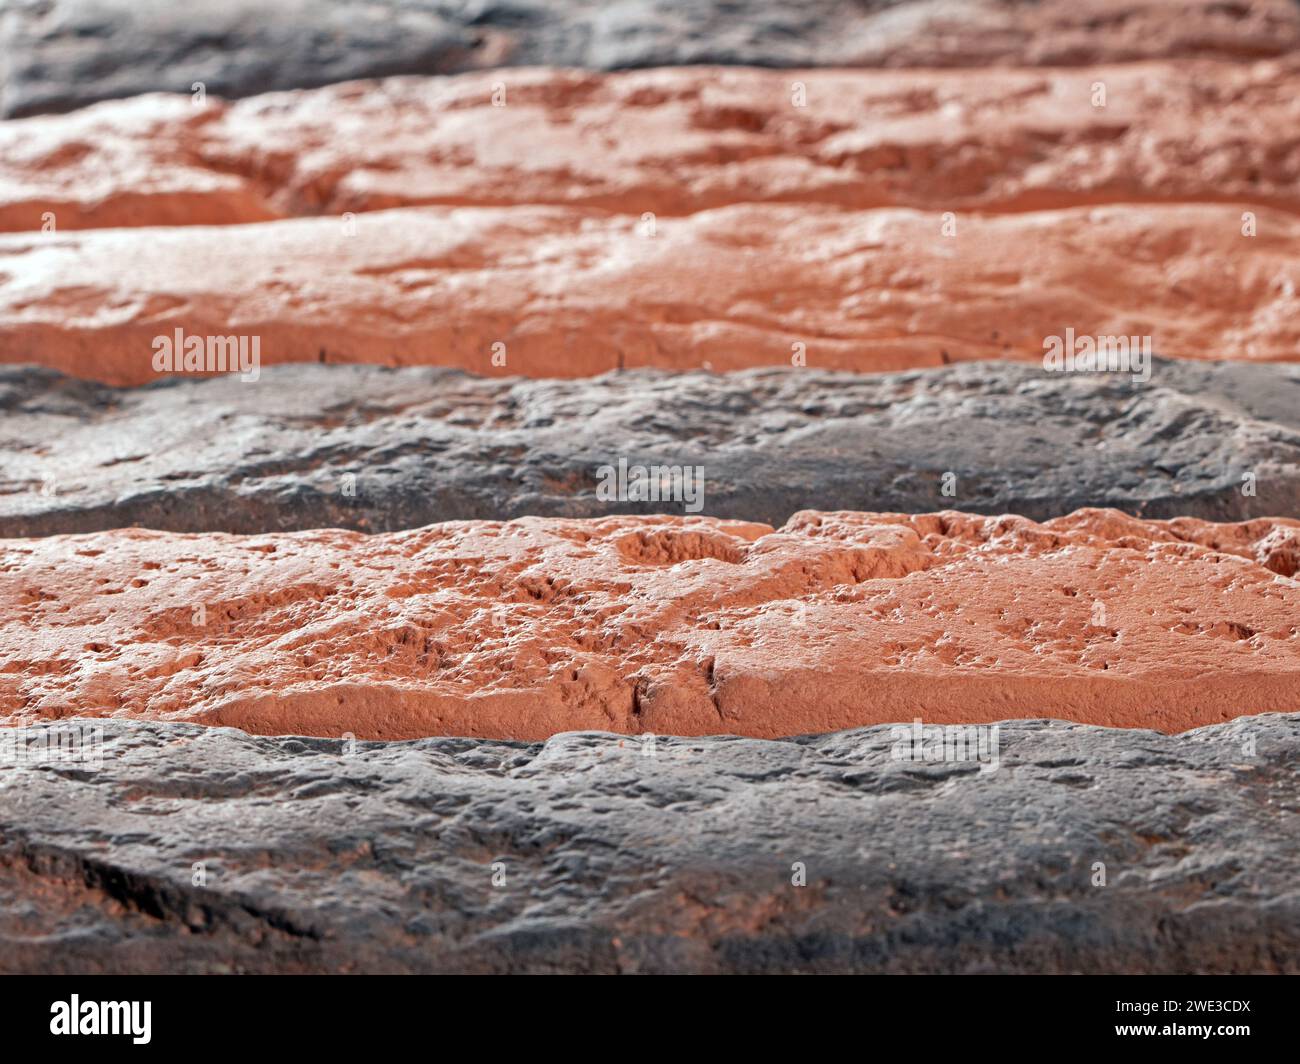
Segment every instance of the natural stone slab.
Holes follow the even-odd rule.
[[[1264,715],[1176,736],[1030,720],[1000,725],[997,763],[895,761],[897,734],[888,727],[795,740],[622,738],[570,733],[533,745],[448,739],[388,744],[252,737],[232,729],[104,721],[100,766],[42,758],[79,722],[28,732],[21,744],[0,732],[0,823],[0,971],[28,972],[720,972],[1295,973],[1300,971],[1300,823],[1295,766],[1300,757],[1300,716]]]
[[[1300,710],[1300,522],[1278,519],[1219,525],[1186,518],[1150,523],[1105,510],[1085,510],[1040,524],[1016,517],[801,512],[781,528],[706,518],[632,517],[452,523],[376,536],[333,530],[244,537],[125,531],[0,542],[0,718],[12,723],[102,714],[237,726],[258,734],[310,734],[395,739],[437,734],[537,740],[567,730],[782,736],[911,719],[964,723],[1049,715],[1088,723],[1180,731],[1252,712]]]
[[[137,384],[180,368],[227,367],[229,346],[239,340],[265,364],[308,361],[446,365],[499,375],[584,376],[622,367],[725,370],[803,362],[814,369],[891,370],[989,358],[1043,359],[1049,336],[1124,337],[1163,356],[1293,361],[1300,350],[1300,301],[1294,294],[1300,217],[1262,210],[1256,236],[1244,236],[1238,207],[1125,205],[960,218],[951,237],[940,213],[899,209],[847,212],[824,206],[746,204],[660,220],[648,231],[637,218],[584,208],[407,208],[338,219],[296,219],[246,226],[143,228],[0,236],[0,363],[35,362],[106,383]],[[169,357],[192,342],[202,355],[191,363]]]
[[[181,532],[260,532],[328,527],[384,532],[453,520],[686,512],[687,499],[637,500],[599,497],[602,466],[699,466],[704,479],[697,512],[778,526],[800,509],[925,512],[951,505],[978,513],[1020,513],[1040,521],[1084,506],[1106,506],[1149,517],[1193,516],[1218,520],[1300,515],[1300,367],[1158,361],[1146,385],[1116,374],[1054,374],[1024,364],[976,363],[890,375],[851,375],[804,369],[672,374],[644,369],[579,380],[486,379],[443,369],[302,364],[268,367],[255,385],[232,377],[178,379],[138,389],[115,389],[28,366],[0,369],[0,538],[97,531],[132,525]]]
[[[679,215],[745,201],[829,203],[855,209],[902,205],[940,211],[1041,209],[1115,202],[1215,202],[1300,209],[1300,154],[1278,149],[1278,131],[1300,127],[1300,69],[1294,61],[1244,63],[1182,61],[1076,69],[915,71],[784,71],[678,68],[603,75],[572,70],[518,69],[440,78],[406,78],[266,95],[229,104],[210,98],[197,107],[188,96],[155,95],[103,104],[73,114],[0,123],[0,229],[257,222],[271,218],[418,205],[578,204],[635,214]]]
[[[1154,58],[1279,56],[1300,46],[1300,14],[1289,0],[1261,0],[1231,5],[1215,0],[971,0],[961,3],[805,0],[796,6],[771,0],[753,0],[741,6],[719,0],[639,0],[611,5],[603,0],[512,0],[507,4],[465,4],[457,0],[282,0],[270,5],[247,0],[177,5],[167,0],[9,0],[0,12],[0,116],[68,110],[94,101],[154,91],[189,92],[196,81],[215,94],[234,96],[392,74],[435,74],[512,65],[548,65],[605,69],[691,64],[739,64],[752,66],[981,67],[997,64],[1054,66]]]

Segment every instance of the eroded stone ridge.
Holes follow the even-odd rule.
[[[1295,973],[1300,970],[1300,825],[1296,818],[1300,716],[1262,715],[1177,736],[1038,721],[1000,724],[997,769],[969,761],[916,762],[896,759],[896,733],[889,726],[795,740],[631,738],[571,733],[532,745],[451,739],[384,744],[262,737],[180,724],[100,721],[99,765],[52,757],[79,721],[0,735],[0,776],[0,968],[6,972],[740,972]]]
[[[0,132],[0,364],[0,401],[0,971],[183,972],[1299,972],[1300,536],[1300,510],[1300,369],[1300,346],[1295,248],[1300,245],[1300,6],[1285,0],[1083,0],[752,4],[577,0],[171,3],[166,0],[0,0],[0,116]],[[1124,345],[1124,365],[1051,374],[1037,364],[1060,337]],[[244,379],[209,376],[252,350]]]
[[[715,374],[635,370],[575,380],[488,379],[442,369],[304,364],[267,367],[255,385],[230,377],[173,380],[140,389],[116,389],[28,366],[0,369],[0,538],[87,532],[133,525],[180,532],[260,532],[334,526],[382,533],[446,521],[544,516],[592,517],[623,513],[698,513],[779,525],[801,509],[925,512],[950,505],[978,513],[1019,513],[1040,521],[1085,506],[1113,507],[1145,517],[1194,516],[1218,520],[1300,515],[1300,366],[1157,361],[1144,385],[1122,374],[1053,374],[1022,363],[974,363],[897,374],[857,375],[791,368]],[[703,480],[696,498],[621,499],[601,492],[602,470],[626,466],[698,467]]]
[[[1087,509],[1040,524],[1015,517],[800,512],[781,528],[706,518],[628,517],[451,523],[377,537],[335,530],[258,536],[182,535],[136,530],[2,542],[0,555],[0,716],[14,724],[89,714],[234,725],[254,733],[340,735],[392,739],[442,734],[534,740],[576,728],[686,735],[729,733],[773,737],[913,719],[966,723],[1039,716],[1175,732],[1249,713],[1300,707],[1300,522],[1277,519],[1218,525],[1186,518],[1160,523]]]
[[[1070,69],[887,72],[678,68],[603,75],[572,70],[522,69],[444,78],[400,78],[196,105],[188,95],[152,95],[0,126],[0,229],[37,230],[51,220],[60,230],[111,226],[248,223],[296,215],[335,214],[414,205],[485,206],[540,204],[593,207],[634,214],[679,215],[748,201],[826,203],[854,209],[903,206],[954,212],[1059,208],[1114,202],[1204,202],[1300,209],[1300,153],[1288,131],[1300,127],[1300,66],[1290,58],[1249,63],[1187,61]]]
[[[984,67],[997,64],[1054,66],[1154,58],[1278,56],[1295,51],[1300,42],[1300,14],[1289,0],[1254,0],[1226,5],[1218,0],[975,0],[960,4],[804,0],[796,6],[771,0],[752,0],[741,7],[718,0],[639,0],[611,5],[601,0],[512,0],[507,4],[465,4],[457,0],[379,0],[361,5],[343,0],[235,0],[179,7],[169,0],[48,0],[8,4],[0,14],[0,114],[8,116],[67,110],[99,100],[161,90],[188,93],[197,81],[216,94],[234,96],[392,74],[432,74],[525,64],[607,69],[688,64],[737,64],[753,66]]]
[[[135,384],[174,373],[229,368],[244,349],[261,364],[302,361],[448,365],[493,375],[586,376],[617,368],[729,369],[796,364],[822,369],[889,370],[1009,357],[1041,362],[1054,344],[1080,355],[1123,341],[1124,355],[1113,363],[1140,379],[1149,353],[1174,357],[1293,361],[1300,350],[1300,305],[1294,279],[1300,219],[1279,211],[1260,211],[1256,236],[1244,236],[1239,207],[1120,205],[958,219],[955,235],[945,236],[940,213],[902,209],[847,212],[828,206],[747,204],[659,220],[648,230],[638,218],[581,207],[407,208],[338,218],[296,219],[244,226],[117,229],[0,236],[0,362],[36,362],[106,383]]]

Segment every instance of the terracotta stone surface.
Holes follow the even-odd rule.
[[[1300,710],[1300,522],[1277,519],[1218,525],[1191,519],[1147,523],[1112,511],[1084,511],[1044,523],[948,513],[917,516],[803,512],[777,531],[761,524],[661,517],[454,523],[374,537],[339,530],[247,537],[126,531],[2,542],[0,597],[0,716],[17,724],[81,714],[192,721],[268,734],[292,733],[390,739],[443,734],[534,740],[572,729],[771,737],[914,719],[967,723],[1042,716],[1176,732],[1251,712]]]
[[[168,531],[256,533],[331,527],[390,532],[450,520],[607,516],[616,513],[697,513],[779,525],[800,509],[926,512],[942,507],[1044,520],[1084,506],[1112,507],[1146,517],[1194,516],[1218,521],[1300,514],[1300,365],[1156,360],[1147,383],[1116,374],[1058,374],[1024,363],[979,362],[894,374],[852,374],[782,368],[721,373],[632,370],[573,380],[491,379],[435,367],[287,365],[267,367],[255,385],[233,376],[171,379],[150,387],[115,389],[34,367],[0,367],[0,538],[97,531],[132,525]],[[600,470],[623,459],[630,465],[699,466],[704,486],[698,500],[621,500],[600,496]]]
[[[1283,55],[1300,47],[1300,14],[1291,0],[936,0],[801,0],[796,6],[779,0],[690,0],[512,0],[508,3],[465,3],[461,0],[288,0],[226,0],[179,4],[170,0],[14,0],[0,9],[0,116],[66,111],[94,101],[158,90],[188,92],[196,80],[213,93],[232,96],[399,73],[428,74],[521,65],[611,68],[713,63],[767,66],[985,67],[996,64],[1053,66],[1153,58],[1215,57],[1233,59]]]
[[[1286,361],[1300,353],[1300,300],[1296,296],[1300,219],[1275,211],[1261,211],[1258,236],[1243,236],[1239,208],[1227,206],[1113,206],[958,219],[956,236],[944,236],[939,213],[897,209],[861,212],[793,205],[743,205],[658,221],[652,235],[633,217],[571,207],[411,208],[357,215],[351,232],[337,219],[305,219],[246,226],[150,228],[0,236],[0,362],[37,362],[110,384],[138,384],[153,378],[158,338],[243,336],[259,343],[262,363],[311,361],[449,365],[498,375],[583,376],[621,367],[725,370],[805,360],[814,369],[888,370],[988,358],[1042,359],[1047,336],[1150,336],[1156,355]]]
[[[789,740],[639,738],[571,733],[533,744],[442,738],[390,744],[251,736],[234,730],[142,722],[62,722],[0,737],[0,972],[471,972],[1300,973],[1300,776],[1300,715],[1267,714],[1178,735],[1019,720],[998,727],[997,763],[898,761],[892,727]],[[85,760],[51,756],[80,734]],[[806,869],[806,887],[791,885],[794,862]]]
[[[203,121],[216,113],[198,110],[187,97],[156,94],[93,107],[64,116],[0,122],[0,230],[78,229],[89,226],[218,224],[266,220],[277,216],[245,177],[204,164],[185,146],[180,132],[201,130]]]
[[[682,214],[743,201],[815,201],[855,208],[910,206],[947,210],[1019,210],[1124,201],[1197,201],[1300,206],[1300,58],[1246,64],[1203,61],[1046,70],[894,72],[680,68],[603,75],[569,70],[521,69],[446,78],[399,78],[195,106],[188,96],[153,95],[0,126],[0,229],[39,229],[50,211],[61,229],[127,225],[214,224],[423,204],[495,206],[522,203],[589,205],[630,213]],[[505,86],[504,106],[493,106],[496,85]]]

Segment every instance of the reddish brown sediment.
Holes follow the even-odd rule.
[[[181,535],[134,530],[0,542],[0,718],[14,725],[86,714],[232,725],[251,731],[391,739],[436,734],[535,740],[565,730],[778,736],[909,720],[980,723],[1019,717],[1058,717],[1093,724],[1177,732],[1244,714],[1300,709],[1300,522],[1277,519],[1219,525],[1191,519],[1143,521],[1106,510],[1085,510],[1041,524],[1013,517],[801,512],[779,530],[740,522],[668,517],[452,523],[375,537],[335,530],[259,536]]]
[[[1189,61],[1046,70],[846,71],[668,68],[609,74],[538,68],[345,84],[196,106],[185,96],[152,95],[0,125],[0,230],[38,230],[50,211],[58,228],[228,223],[416,205],[491,206],[522,204],[581,205],[634,214],[676,215],[743,202],[780,201],[833,204],[852,209],[899,206],[958,211],[1048,209],[1113,202],[1209,202],[1300,207],[1300,57],[1251,62]],[[496,85],[504,86],[506,106],[492,106]]]
[[[1149,336],[1156,355],[1282,362],[1300,357],[1299,217],[1263,210],[1255,237],[1242,234],[1241,212],[1232,206],[1114,206],[986,217],[958,216],[955,236],[944,236],[941,214],[899,209],[856,212],[796,205],[747,205],[658,220],[651,236],[636,218],[571,207],[411,208],[357,216],[352,236],[337,219],[292,220],[249,226],[103,230],[68,234],[0,236],[0,362],[36,363],[119,386],[168,375],[175,363],[155,362],[158,338],[236,336],[257,339],[262,363],[317,361],[444,365],[495,375],[574,377],[633,367],[724,370],[791,363],[798,355],[817,368],[880,371],[995,358],[1041,361],[1050,336]]]

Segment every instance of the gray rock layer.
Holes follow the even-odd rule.
[[[552,65],[605,69],[686,64],[738,64],[785,67],[838,66],[980,66],[992,63],[1060,65],[1180,56],[1252,58],[1285,54],[1300,44],[1300,12],[1290,0],[1258,0],[1233,5],[1211,0],[968,0],[950,4],[924,0],[801,0],[799,4],[762,0],[740,4],[717,0],[351,0],[190,0],[0,0],[0,115],[13,116],[69,110],[95,101],[153,91],[189,92],[198,81],[211,93],[232,97],[393,74],[437,74],[508,65]]]
[[[1148,384],[1118,374],[1051,374],[1023,364],[969,363],[930,371],[869,375],[772,368],[721,375],[637,370],[578,380],[485,379],[446,369],[305,365],[269,366],[258,380],[177,378],[137,389],[115,389],[32,367],[0,367],[0,537],[95,531],[133,525],[176,531],[260,532],[323,527],[389,531],[449,520],[685,511],[689,502],[598,498],[601,466],[701,466],[705,483],[701,513],[779,525],[799,509],[927,512],[942,509],[1021,514],[1041,521],[1083,506],[1113,507],[1152,519],[1184,515],[1221,520],[1300,515],[1300,366],[1157,361]]]
[[[49,729],[0,734],[8,751],[0,763],[0,971],[11,972],[1267,972],[1300,972],[1300,715],[1263,715],[1174,736],[1033,720],[1001,725],[996,771],[968,762],[910,763],[893,759],[889,726],[794,740],[654,739],[574,732],[537,744],[438,739],[348,747],[336,740],[253,737],[235,730],[106,721],[97,765],[37,757]]]

